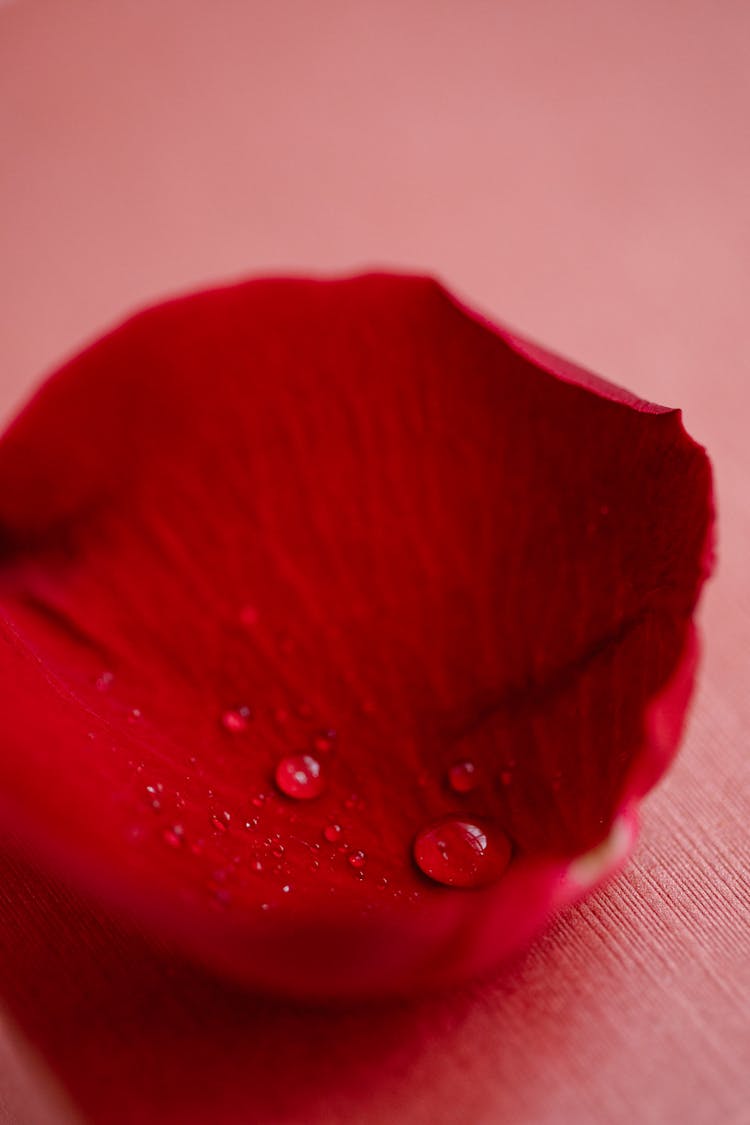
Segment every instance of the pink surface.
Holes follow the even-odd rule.
[[[268,1121],[556,1122],[742,1122],[747,1102],[749,954],[747,692],[750,637],[746,323],[750,257],[747,199],[750,173],[750,9],[742,3],[585,2],[261,4],[165,0],[147,5],[28,2],[0,6],[0,290],[4,312],[0,351],[0,406],[7,417],[43,371],[133,306],[171,291],[230,276],[281,270],[348,271],[375,264],[436,272],[476,306],[652,400],[683,406],[687,427],[713,454],[719,492],[721,568],[703,603],[706,661],[683,756],[646,808],[636,859],[618,880],[562,919],[510,978],[414,1008],[392,1024],[375,1013],[311,1017],[213,1002],[204,1059],[206,1106],[242,1088],[245,1115]],[[126,992],[132,942],[109,930],[91,944],[87,974],[68,980],[61,905],[22,872],[6,882],[3,927],[38,952],[38,975],[14,982],[14,1004],[48,1014],[64,1030],[66,1013],[86,1004],[111,1051],[114,1089],[137,1089],[143,1073],[127,1040],[128,1014],[143,1004],[168,1010],[147,1046],[153,1068],[165,1037],[201,1035],[201,1020],[178,985],[168,988],[157,969],[142,975],[140,997]],[[261,1051],[251,1067],[240,1044],[261,1038],[287,1054],[296,1081],[272,1088]],[[142,1086],[163,1121],[180,1121],[181,1083],[170,1074]],[[23,1088],[11,1051],[0,1058],[8,1090]],[[57,1071],[75,1047],[58,1035]],[[31,1110],[8,1121],[45,1121],[43,1110]]]

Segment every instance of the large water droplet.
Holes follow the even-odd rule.
[[[462,794],[467,793],[475,789],[479,780],[477,768],[473,762],[467,760],[454,763],[448,770],[448,782],[450,787],[454,792]]]
[[[451,816],[428,825],[419,832],[414,840],[413,853],[416,864],[424,874],[437,882],[454,887],[470,888],[483,886],[495,881],[503,874],[510,860],[511,848],[510,843],[502,831],[490,822]]]
[[[285,757],[278,763],[275,773],[275,780],[280,791],[289,797],[296,799],[310,799],[319,796],[324,787],[324,780],[321,774],[320,763],[310,755],[303,754]]]
[[[221,722],[224,729],[233,734],[244,732],[247,728],[252,717],[251,709],[245,705],[236,709],[231,709],[224,712],[221,717]]]

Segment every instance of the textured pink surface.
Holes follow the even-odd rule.
[[[0,386],[6,415],[45,369],[136,303],[215,278],[280,269],[348,270],[376,263],[437,272],[476,305],[652,400],[681,405],[688,428],[713,453],[719,493],[721,567],[703,605],[706,661],[686,745],[674,770],[647,805],[636,861],[595,899],[568,914],[508,979],[406,1011],[396,1020],[369,1013],[311,1017],[214,1001],[204,1059],[207,1113],[241,1085],[246,1113],[270,1121],[556,1122],[742,1122],[746,1114],[749,960],[747,689],[750,651],[747,338],[750,232],[746,201],[750,171],[750,11],[744,3],[503,3],[199,4],[191,0],[138,5],[29,2],[0,6],[0,200],[2,204]],[[29,875],[5,880],[3,929],[38,954],[37,979],[15,979],[13,1002],[57,1022],[58,1070],[77,1045],[64,1042],[65,1013],[92,1004],[92,1028],[110,1052],[114,1089],[147,1090],[163,1121],[180,1121],[179,1098],[197,1096],[170,1072],[158,1081],[158,1052],[165,1039],[206,1033],[187,990],[165,985],[156,961],[134,997],[126,988],[133,941],[106,927],[91,933],[86,974],[67,979],[63,906],[46,894],[34,905]],[[128,1014],[145,1005],[170,1017],[156,1022],[145,1068],[128,1043]],[[283,1085],[263,1057],[284,1052],[297,1082]],[[256,1090],[248,1090],[246,1045],[263,1039],[250,1068]],[[9,1090],[19,1083],[4,1055]]]

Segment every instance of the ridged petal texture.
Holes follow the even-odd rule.
[[[258,280],[169,302],[137,315],[66,365],[45,384],[0,442],[0,577],[2,720],[0,808],[8,826],[57,876],[178,944],[187,954],[251,986],[296,996],[370,995],[435,987],[487,969],[522,946],[552,909],[588,883],[579,856],[593,852],[593,873],[605,868],[613,829],[660,774],[677,748],[697,651],[691,617],[710,562],[711,478],[706,453],[685,434],[679,412],[654,407],[482,321],[429,279],[374,275],[338,281]],[[497,833],[504,868],[470,886],[435,881],[413,860],[420,831],[453,817]],[[431,838],[423,854],[450,862]]]

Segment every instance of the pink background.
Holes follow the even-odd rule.
[[[648,398],[684,408],[686,424],[716,462],[721,522],[721,568],[703,603],[706,662],[684,750],[669,778],[647,804],[636,859],[616,881],[556,924],[511,978],[418,1008],[383,1062],[377,1032],[367,1047],[367,1012],[351,1016],[362,1048],[355,1082],[305,1075],[305,1102],[259,1100],[259,1119],[289,1122],[560,1123],[678,1122],[741,1125],[750,1099],[748,818],[750,567],[748,305],[750,270],[750,5],[729,0],[347,0],[309,2],[24,0],[0,5],[0,414],[7,419],[41,374],[88,338],[145,300],[217,279],[271,271],[348,271],[377,264],[435,272],[472,304]],[[62,1122],[63,1115],[7,1021],[0,1033],[0,1121]],[[303,1020],[265,1014],[275,1034],[307,1035]],[[123,956],[92,950],[102,975],[128,972]],[[243,1081],[242,1051],[221,1072],[222,1091]],[[90,981],[70,990],[70,1005],[94,1004]],[[180,1117],[161,1106],[161,1122]],[[64,974],[64,940],[56,970]]]

